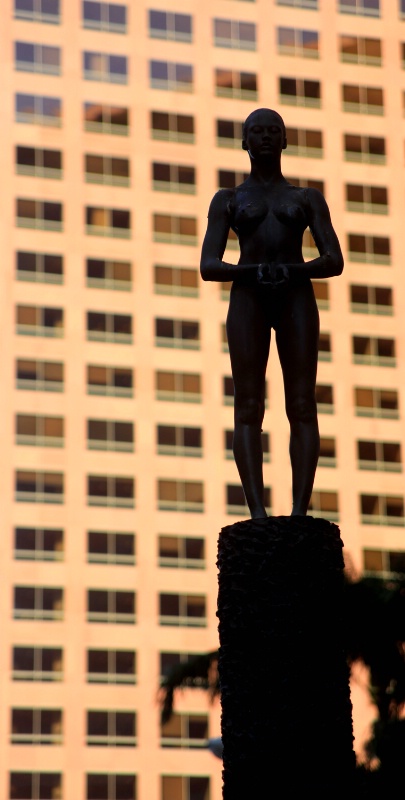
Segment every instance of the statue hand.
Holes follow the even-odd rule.
[[[273,264],[263,263],[258,265],[257,279],[260,284],[269,285],[273,287],[277,287],[288,284],[290,278],[288,266],[281,264]]]

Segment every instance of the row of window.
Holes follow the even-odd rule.
[[[15,800],[45,800],[45,798],[63,798],[63,777],[61,773],[53,772],[28,772],[16,771],[10,772],[9,789],[9,797]],[[88,773],[85,777],[85,800],[137,800],[137,778],[136,774],[104,773]],[[175,775],[162,775],[160,779],[160,800],[210,800],[210,778],[205,776]],[[187,728],[190,734],[190,725],[193,736],[200,732],[196,727],[196,715],[189,715],[189,720],[181,720],[180,729]],[[87,721],[93,726],[95,719],[89,716]],[[22,719],[19,714],[18,720],[21,725]],[[186,746],[184,743],[177,746]],[[88,712],[90,716],[94,712]]]
[[[61,47],[16,40],[14,44],[14,65],[17,70],[29,71],[57,75],[61,75]],[[83,56],[83,78],[116,82],[126,82],[128,70],[127,57],[97,52],[84,51]],[[319,58],[320,52],[318,31],[289,27],[277,27],[276,32],[278,54],[301,57]],[[213,19],[214,44],[224,48],[256,50],[256,27],[254,23],[225,19]],[[339,39],[339,50],[341,61],[376,66],[382,66],[382,44],[381,39],[340,34]],[[192,41],[192,18],[188,15],[171,12],[157,11],[149,11],[149,30],[152,37],[182,41]],[[404,64],[405,43],[400,42],[400,54],[402,65]],[[114,5],[110,7],[115,10],[120,7]]]
[[[27,502],[60,504],[64,502],[64,473],[21,470],[17,470],[15,480],[15,498],[17,502]],[[157,479],[157,508],[162,511],[193,512],[204,513],[204,486],[203,482],[171,479]],[[117,508],[133,508],[135,504],[135,484],[133,478],[107,475],[90,475],[87,479],[87,503],[91,506],[107,506]],[[404,524],[404,501],[402,497],[390,497],[360,494],[361,521],[379,524]],[[397,471],[401,468],[399,443],[361,441],[358,445],[359,469],[380,469]],[[330,517],[338,514],[338,496],[336,492],[320,491],[313,491],[309,508],[314,515],[325,513]],[[225,488],[226,502],[226,514],[245,514],[247,508],[243,490],[240,484],[227,484]],[[266,510],[271,514],[271,489],[265,486],[264,493]],[[335,459],[333,443],[325,441],[326,459]],[[397,508],[396,513],[380,510],[388,504],[389,508]],[[400,520],[392,522],[392,518]]]
[[[64,365],[59,362],[24,359],[18,359],[16,366],[16,385],[18,389],[59,392],[64,390]],[[155,378],[156,399],[161,401],[202,403],[202,377],[197,373],[158,371]],[[87,370],[87,392],[93,394],[120,397],[132,397],[134,383],[132,370],[128,368],[100,365],[88,365]],[[399,396],[397,390],[362,387],[354,387],[354,402],[356,415],[399,419]],[[333,386],[328,384],[318,384],[316,388],[316,396],[319,412],[333,413],[334,405],[334,395]],[[234,389],[232,377],[226,375],[223,379],[223,400],[226,405],[233,405]]]
[[[126,32],[127,18],[127,6],[92,0],[84,0],[82,7],[82,16],[83,26],[113,32]],[[56,24],[61,22],[60,5],[60,0],[14,0],[14,17],[45,23],[52,23]],[[352,14],[363,16],[380,17],[380,0],[336,0],[336,10],[341,13]],[[312,10],[319,10],[319,0],[277,0],[277,5]],[[167,14],[166,21],[158,17],[156,26],[158,30],[167,28],[176,30],[176,26]],[[405,0],[398,0],[398,11],[401,19],[405,14]],[[178,27],[180,34],[183,26],[179,23]],[[154,15],[160,12],[149,12]]]
[[[23,146],[16,146],[16,170],[20,174],[57,179],[63,176],[62,155],[61,151]],[[85,175],[87,182],[126,186],[130,186],[130,159],[99,155],[84,154]],[[197,185],[195,167],[172,163],[153,162],[151,166],[152,172],[152,185],[155,190],[191,194],[195,193]],[[345,184],[346,210],[364,213],[388,214],[388,189],[383,186],[356,184]],[[322,156],[322,131],[286,128],[289,145],[289,154],[311,157]],[[217,173],[217,188],[233,189],[248,177],[248,173],[221,169]],[[28,217],[17,205],[17,217]],[[318,182],[319,188],[323,190],[323,182]],[[94,224],[90,219],[86,224]]]

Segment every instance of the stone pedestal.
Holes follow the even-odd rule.
[[[278,800],[300,797],[323,800],[342,796],[350,791],[355,769],[348,667],[345,659],[342,625],[343,559],[339,528],[325,520],[308,517],[270,517],[266,519],[242,521],[221,530],[218,549],[219,584],[218,607],[220,646],[219,665],[222,711],[222,736],[224,747],[223,800]]]

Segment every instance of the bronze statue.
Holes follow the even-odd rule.
[[[293,515],[306,515],[311,495],[319,454],[319,436],[315,393],[319,330],[319,315],[310,278],[326,278],[342,274],[343,258],[324,197],[317,189],[293,187],[281,174],[281,151],[287,147],[285,125],[280,115],[271,109],[257,109],[244,122],[242,148],[248,152],[251,163],[250,176],[233,190],[222,189],[216,193],[209,208],[208,225],[201,256],[201,277],[210,281],[233,281],[227,320],[227,331],[235,393],[235,423],[233,445],[234,456],[252,519],[266,517],[263,494],[261,429],[265,405],[265,378],[272,328],[276,331],[276,340],[284,381],[286,411],[290,426],[290,454],[292,469]],[[230,228],[236,232],[240,246],[240,258],[237,266],[222,261]],[[302,236],[309,225],[320,256],[305,263],[302,254]]]

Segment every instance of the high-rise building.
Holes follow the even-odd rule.
[[[176,715],[161,731],[156,693],[160,677],[170,666],[217,647],[216,600],[216,541],[219,528],[247,515],[232,452],[233,389],[224,327],[229,286],[199,281],[198,266],[209,201],[217,189],[241,183],[250,165],[240,146],[242,122],[255,107],[275,107],[286,120],[288,143],[282,171],[291,182],[323,189],[345,255],[346,269],[340,278],[313,281],[321,318],[318,389],[321,453],[312,500],[312,513],[340,523],[347,555],[356,570],[382,576],[405,571],[403,450],[405,446],[405,281],[402,260],[404,217],[405,0],[148,0],[3,0],[1,27],[1,342],[1,632],[0,797],[22,800],[214,800],[220,797],[221,765],[204,747],[207,737],[219,735],[219,706],[210,707],[204,693],[186,690],[176,702]],[[289,514],[291,505],[289,454],[281,370],[272,344],[263,439],[267,501],[272,514]],[[225,259],[237,263],[237,240],[229,238]],[[308,229],[304,236],[304,256],[317,254]]]

